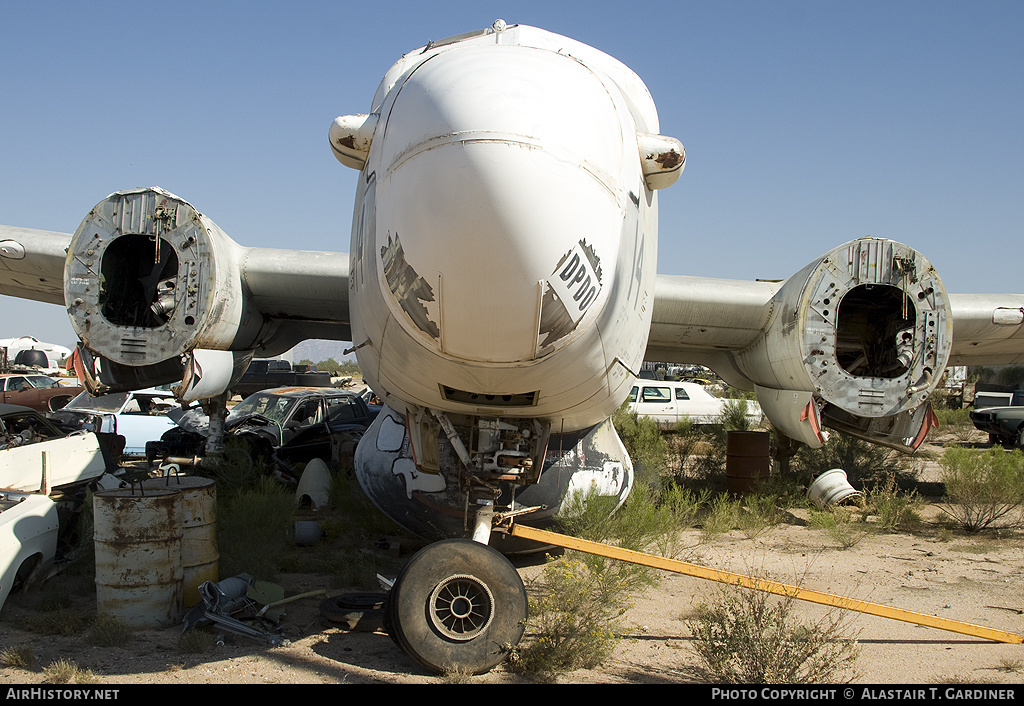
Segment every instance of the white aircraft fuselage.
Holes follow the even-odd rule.
[[[629,394],[632,372],[640,368],[650,327],[657,246],[657,194],[646,186],[637,137],[659,132],[655,106],[641,80],[617,60],[589,47],[535,28],[512,27],[413,51],[391,67],[376,93],[370,115],[338,120],[332,130],[332,146],[354,135],[338,125],[359,125],[366,149],[355,202],[350,267],[352,338],[364,378],[391,408],[404,413],[421,408],[461,415],[542,419],[555,433],[587,428],[607,419]]]

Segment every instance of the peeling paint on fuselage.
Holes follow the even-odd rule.
[[[433,288],[407,263],[398,233],[392,239],[389,233],[387,246],[381,246],[381,255],[385,276],[390,290],[403,309],[418,328],[436,340],[440,335],[437,324],[429,319],[427,311],[421,302],[434,302]]]

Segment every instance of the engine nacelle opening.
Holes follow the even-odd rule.
[[[913,361],[915,304],[898,287],[871,284],[857,286],[843,296],[838,308],[836,339],[836,361],[843,370],[856,377],[896,378],[907,373]]]
[[[110,244],[102,258],[99,302],[102,314],[111,324],[134,328],[155,328],[166,323],[178,302],[175,295],[179,266],[176,250],[165,238],[129,233],[117,239]]]

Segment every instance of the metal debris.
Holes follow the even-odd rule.
[[[256,582],[246,573],[216,583],[208,581],[199,586],[201,601],[185,615],[183,632],[198,626],[212,624],[225,631],[265,642],[273,646],[287,646],[290,642],[281,636],[279,627],[264,615],[267,606],[261,607],[260,603],[249,595]],[[266,592],[265,586],[257,590]]]

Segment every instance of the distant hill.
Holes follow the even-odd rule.
[[[289,358],[294,362],[306,359],[317,362],[331,358],[339,362],[356,361],[355,354],[344,355],[344,351],[352,346],[352,342],[316,339],[310,339],[295,346],[289,353],[282,357]]]

